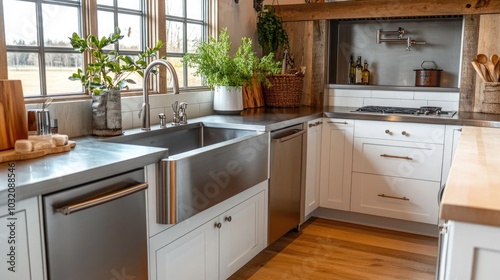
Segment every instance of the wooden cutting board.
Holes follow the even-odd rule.
[[[27,117],[21,81],[19,80],[0,80],[0,150],[6,150],[14,148],[16,140],[21,139],[27,139]]]
[[[67,145],[58,146],[51,148],[28,152],[24,153],[16,152],[15,149],[0,151],[0,163],[7,162],[23,160],[32,159],[42,157],[51,154],[67,152],[76,146],[76,141],[68,141]]]

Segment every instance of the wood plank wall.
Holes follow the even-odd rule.
[[[465,17],[460,93],[460,101],[459,110],[467,112],[480,112],[481,99],[481,81],[476,75],[470,64],[473,58],[479,53],[484,53],[489,56],[494,53],[500,54],[500,45],[497,40],[500,36],[500,1],[488,0],[449,0],[444,3],[431,0],[398,1],[390,0],[366,0],[362,1],[349,1],[307,4],[281,5],[277,11],[278,15],[282,18],[285,28],[289,34],[291,50],[294,54],[296,65],[306,66],[307,70],[305,80],[303,105],[314,106],[323,106],[324,86],[326,82],[327,38],[327,19],[366,18],[410,16],[461,15]]]

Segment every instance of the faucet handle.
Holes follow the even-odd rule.
[[[160,128],[166,128],[166,115],[164,113],[160,113],[159,115],[160,123]]]
[[[186,109],[188,104],[185,102],[181,102],[179,105],[179,123],[182,124],[187,124],[187,118]]]

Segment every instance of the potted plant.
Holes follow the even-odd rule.
[[[120,54],[114,50],[106,52],[104,51],[107,46],[113,45],[124,37],[117,26],[114,33],[100,39],[94,35],[90,35],[85,38],[80,37],[77,33],[73,33],[69,40],[74,49],[89,56],[92,60],[84,70],[80,68],[68,78],[71,80],[79,80],[83,86],[92,96],[93,135],[110,136],[122,134],[121,113],[121,98],[120,91],[125,88],[128,88],[128,84],[136,84],[130,77],[134,72],[143,77],[143,72],[147,65],[147,59],[156,55],[156,53],[163,45],[160,40],[154,48],[146,48],[145,53],[140,53],[136,59],[130,56]]]
[[[272,53],[276,54],[280,46],[284,50],[288,50],[289,46],[288,34],[284,28],[281,19],[275,13],[275,7],[270,5],[264,5],[264,8],[258,13],[257,26],[258,41],[262,49],[264,54]]]
[[[266,5],[258,14],[257,26],[258,40],[261,47],[264,53],[276,53],[283,50],[283,67],[281,73],[272,75],[267,79],[272,83],[270,87],[264,88],[264,98],[266,106],[273,107],[296,107],[300,106],[302,97],[304,72],[299,72],[295,69],[293,56],[290,52],[288,33],[283,26],[282,20],[275,13],[275,6],[270,5]]]
[[[273,73],[279,73],[281,63],[274,61],[274,53],[269,54],[260,59],[254,51],[252,47],[252,40],[249,38],[242,38],[242,43],[233,55],[230,54],[231,45],[230,41],[230,37],[227,29],[223,29],[217,39],[213,37],[209,37],[208,41],[199,42],[194,53],[189,53],[183,56],[183,60],[188,66],[196,68],[195,75],[203,77],[207,85],[214,90],[214,111],[220,114],[239,114],[243,109],[242,86],[247,83],[250,83],[254,78],[258,83],[263,82],[268,85],[267,75]]]

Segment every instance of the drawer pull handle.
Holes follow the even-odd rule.
[[[386,129],[385,132],[386,134],[390,135],[394,134],[388,129]]]
[[[342,124],[347,125],[348,123],[344,121],[345,122],[339,122],[331,121],[326,122],[329,124]]]
[[[409,136],[409,133],[405,132],[407,131],[402,131],[402,135],[405,136]]]
[[[402,200],[406,201],[410,201],[410,199],[406,197],[399,197],[391,196],[383,194],[378,194],[379,197],[394,199]]]
[[[402,159],[409,160],[413,160],[413,158],[406,156],[399,156],[384,154],[379,155],[382,157],[391,158]]]
[[[321,125],[323,123],[320,121],[318,121],[314,123],[311,123],[307,126],[312,127],[313,127]]]

